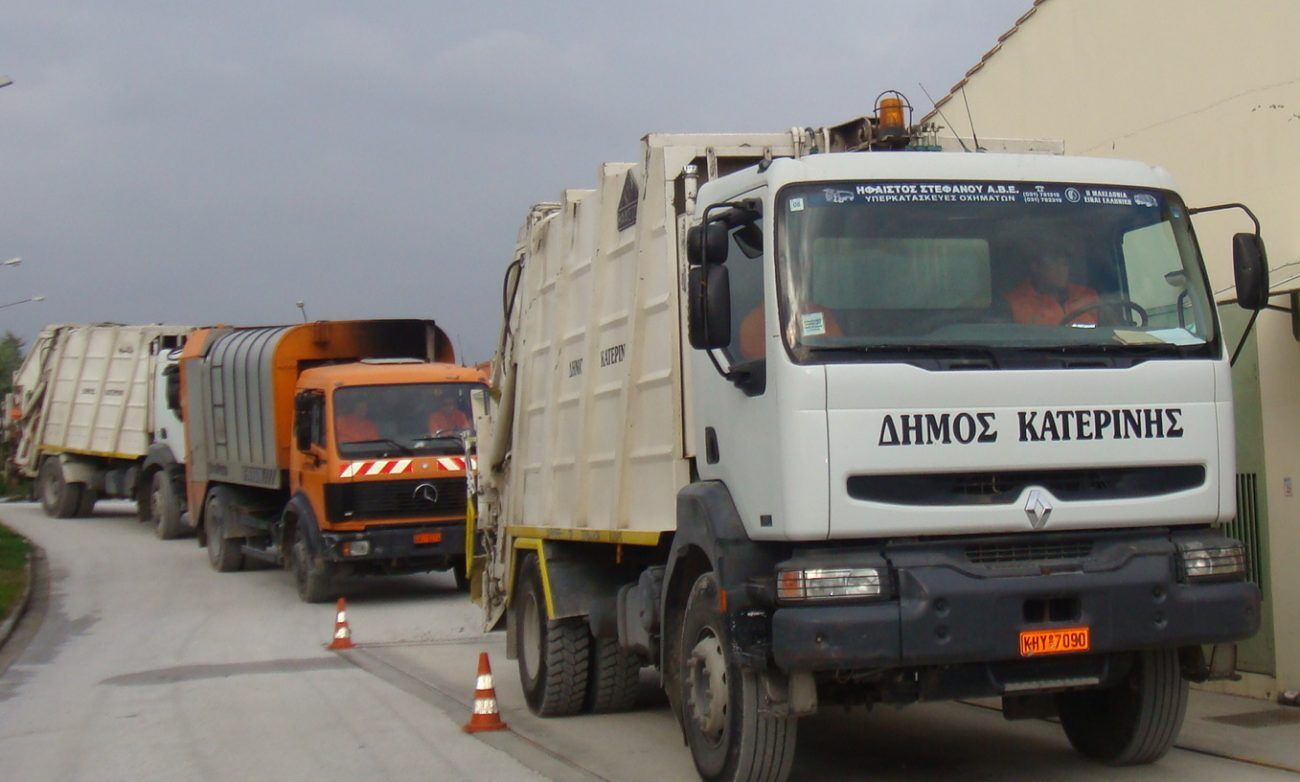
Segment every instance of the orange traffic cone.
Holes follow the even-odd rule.
[[[469,722],[464,727],[465,732],[472,733],[505,729],[507,725],[501,720],[494,688],[488,655],[486,652],[480,652],[472,716]]]
[[[351,634],[346,615],[346,601],[343,597],[337,600],[335,629],[333,639],[327,648],[331,650],[342,650],[351,649],[355,646],[351,639]]]

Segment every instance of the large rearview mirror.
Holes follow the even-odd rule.
[[[706,265],[692,267],[688,273],[687,291],[688,299],[688,329],[691,346],[696,349],[718,349],[726,347],[731,341],[731,324],[729,278],[726,267],[711,262]]]
[[[1238,303],[1243,308],[1256,311],[1266,308],[1269,298],[1269,274],[1266,253],[1262,239],[1258,235],[1251,233],[1236,233],[1233,238],[1233,250],[1234,274]]]
[[[721,264],[727,260],[729,249],[729,229],[724,221],[713,219],[700,225],[689,228],[687,236],[687,245],[688,263],[693,266],[705,264]]]

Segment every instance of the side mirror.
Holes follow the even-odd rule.
[[[302,452],[308,452],[312,444],[312,423],[310,413],[312,405],[312,396],[307,393],[300,393],[294,399],[294,435],[296,448]]]
[[[311,439],[311,424],[310,419],[305,415],[301,414],[296,418],[295,425],[295,437],[297,449],[302,452],[309,452],[312,444]]]
[[[180,370],[179,364],[171,364],[163,369],[163,374],[165,385],[165,402],[168,409],[179,415],[181,411]]]
[[[725,347],[731,343],[731,324],[729,278],[726,267],[712,263],[706,265],[689,268],[687,284],[689,341],[694,349],[717,349]]]
[[[699,266],[705,264],[720,264],[726,262],[729,249],[729,228],[725,222],[718,220],[711,220],[689,229],[687,235],[687,258],[690,266]]]
[[[1266,253],[1262,239],[1258,235],[1251,233],[1236,233],[1233,238],[1233,250],[1234,272],[1238,303],[1244,309],[1256,311],[1266,308],[1269,298],[1269,273]]]

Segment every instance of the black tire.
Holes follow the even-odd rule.
[[[595,638],[592,642],[592,659],[588,687],[588,710],[594,713],[610,713],[630,710],[635,706],[639,691],[640,671],[643,666],[639,657],[624,650],[615,638]]]
[[[99,497],[97,491],[82,484],[82,488],[75,516],[81,518],[88,518],[94,516],[94,507]]]
[[[456,558],[451,569],[455,580],[455,585],[458,592],[467,593],[470,591],[470,582],[467,571],[466,560],[462,557]]]
[[[1177,650],[1142,651],[1135,656],[1133,669],[1123,682],[1111,688],[1063,693],[1057,696],[1057,705],[1062,725],[1070,742],[1081,755],[1116,766],[1147,764],[1159,759],[1170,749],[1179,733],[1188,702],[1188,684],[1182,677]]]
[[[319,557],[313,556],[304,530],[300,521],[296,528],[292,550],[291,563],[298,595],[304,603],[324,603],[334,598],[333,573],[330,564]]]
[[[181,520],[181,503],[172,480],[164,470],[154,472],[145,502],[156,536],[163,540],[172,540],[183,536],[188,532]]]
[[[233,572],[243,569],[243,558],[240,539],[225,537],[224,530],[226,515],[231,505],[230,493],[222,487],[216,487],[210,491],[207,499],[204,520],[208,559],[211,567],[218,572]]]
[[[590,663],[590,635],[586,622],[579,618],[548,620],[545,599],[537,557],[529,553],[520,566],[519,582],[512,607],[519,635],[519,672],[527,704],[533,713],[545,717],[574,715],[582,711],[586,700]]]
[[[38,490],[43,510],[48,517],[64,519],[74,517],[81,502],[81,494],[84,484],[78,483],[69,484],[65,480],[62,464],[57,456],[46,458],[38,474]]]
[[[704,780],[734,782],[784,782],[790,773],[796,746],[797,719],[764,714],[761,709],[762,685],[756,673],[739,668],[729,651],[730,643],[725,622],[718,609],[718,585],[713,573],[705,573],[696,580],[688,598],[678,650],[680,662],[682,715],[688,744],[699,775]],[[716,700],[719,695],[727,699],[721,702]]]

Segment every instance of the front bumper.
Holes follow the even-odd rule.
[[[465,524],[461,522],[371,528],[361,532],[336,533],[322,532],[322,553],[325,559],[332,562],[355,564],[387,564],[414,570],[445,568],[451,561],[465,555]],[[370,552],[361,556],[344,556],[342,549],[343,543],[354,543],[364,541],[370,544]],[[439,539],[431,543],[415,543],[417,535],[437,534]]]
[[[776,608],[771,619],[772,660],[784,671],[846,671],[1020,660],[1019,635],[1022,630],[1088,626],[1093,654],[1237,641],[1251,636],[1259,627],[1261,595],[1257,587],[1246,582],[1180,583],[1173,545],[1167,537],[1115,544],[1087,570],[997,576],[958,564],[956,558],[920,549],[889,555],[897,570],[895,599],[878,603],[801,605]],[[1066,615],[1044,620],[1037,606],[1065,606]]]

